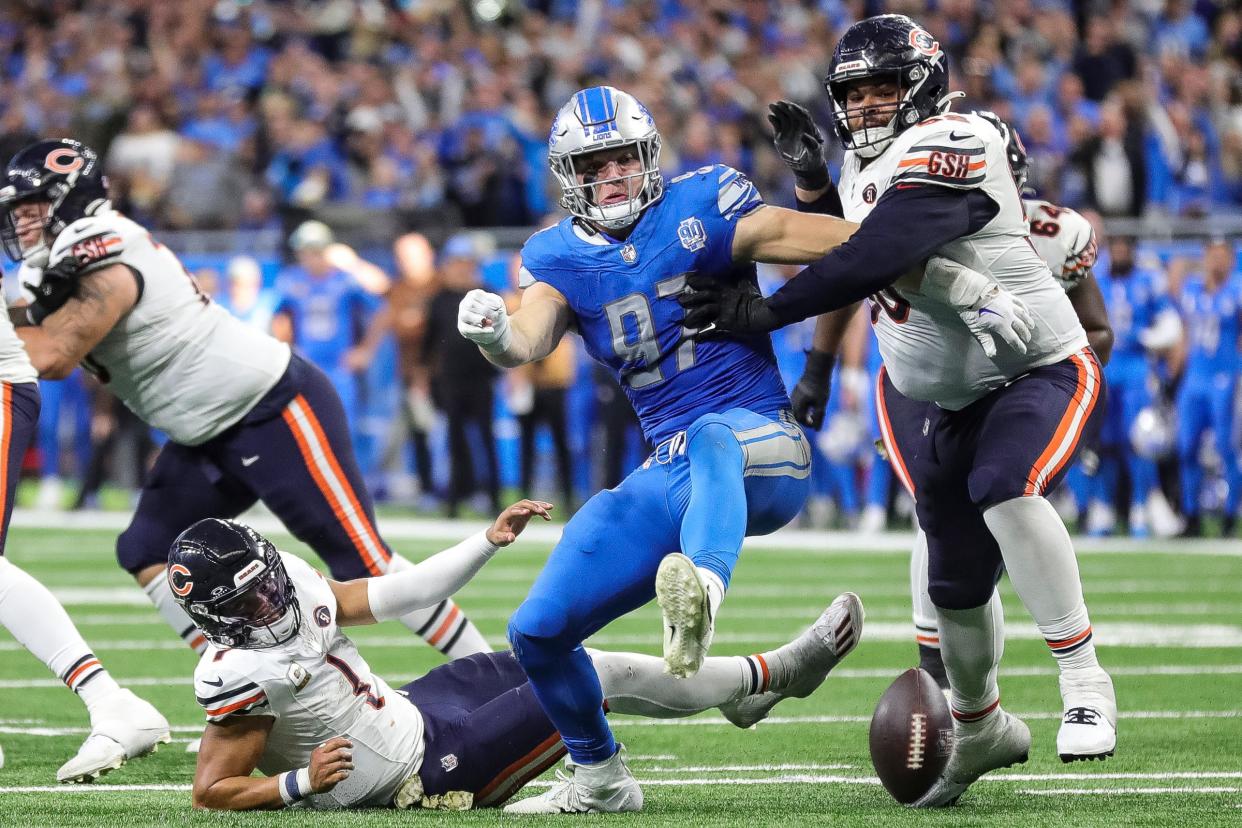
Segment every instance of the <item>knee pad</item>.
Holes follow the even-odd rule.
[[[145,531],[140,524],[132,523],[129,527],[118,536],[116,544],[116,557],[119,565],[131,575],[136,575],[140,571],[152,565],[166,565],[170,544],[154,538],[152,532]]]
[[[970,499],[981,512],[995,505],[1024,495],[1026,480],[1020,477],[1021,472],[1011,469],[1003,469],[984,466],[973,470],[968,477],[967,485]],[[1058,473],[1058,478],[1064,474],[1065,468]]]
[[[582,642],[578,640],[571,641],[575,633],[571,630],[564,608],[546,600],[528,600],[522,604],[510,619],[507,632],[509,642],[518,661],[524,665],[545,657],[553,657],[557,653],[567,652]]]
[[[928,594],[933,604],[939,608],[951,610],[964,610],[973,609],[985,604],[990,600],[1000,576],[1000,567],[993,573],[979,572],[960,575],[952,580],[928,578]]]

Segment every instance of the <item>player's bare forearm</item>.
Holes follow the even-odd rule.
[[[540,360],[550,355],[559,343],[568,329],[573,314],[567,301],[561,293],[548,285],[537,282],[524,290],[520,307],[509,315],[509,328],[511,335],[504,349],[480,347],[481,351],[488,360],[497,366],[509,368]]]
[[[812,346],[814,350],[829,353],[839,353],[844,336],[857,309],[861,303],[855,303],[846,307],[820,315],[817,319],[814,333]]]
[[[818,260],[850,238],[858,227],[855,223],[831,216],[800,212],[770,205],[766,205],[739,219],[733,242],[732,252],[734,261],[750,261],[779,264],[808,264]]]
[[[1088,273],[1067,295],[1086,333],[1090,345],[1103,365],[1107,364],[1111,356],[1114,338],[1104,299],[1097,280],[1092,273]]]
[[[18,334],[22,339],[35,368],[43,378],[58,379],[66,377],[113,328],[138,300],[138,285],[133,273],[123,265],[114,265],[81,277],[73,297],[44,319],[40,326],[19,328]]]
[[[271,717],[262,716],[229,717],[221,723],[209,722],[204,730],[192,789],[192,803],[195,808],[228,810],[274,809],[284,806],[276,778],[251,777],[266,747],[267,738],[274,721]]]

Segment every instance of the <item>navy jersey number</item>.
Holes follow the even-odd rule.
[[[649,299],[644,293],[632,293],[605,305],[604,309],[609,325],[614,353],[627,364],[640,362],[647,367],[628,374],[625,381],[633,390],[647,387],[666,380],[661,364],[663,357],[660,350],[655,321]],[[655,289],[657,298],[668,298],[676,295],[684,289],[687,273],[656,282]],[[695,365],[695,342],[687,339],[678,345],[676,355],[677,371],[683,371]],[[687,336],[690,332],[683,327],[681,336]]]

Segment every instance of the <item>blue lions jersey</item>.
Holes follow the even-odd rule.
[[[734,265],[732,243],[737,220],[764,204],[751,182],[733,168],[715,164],[672,179],[662,199],[647,208],[625,242],[592,234],[569,218],[531,237],[522,249],[522,285],[541,280],[564,295],[574,313],[578,330],[591,356],[614,373],[638,415],[646,437],[655,444],[686,428],[702,415],[741,407],[767,414],[789,405],[768,335],[682,342],[684,311],[676,299],[690,273],[718,275],[722,279],[755,278],[754,264]]]
[[[1239,315],[1242,311],[1242,287],[1236,279],[1229,280],[1212,292],[1201,277],[1187,280],[1183,288],[1180,303],[1185,326],[1188,332],[1190,344],[1186,367],[1187,373],[1201,374],[1236,373],[1239,359]]]
[[[1114,334],[1113,359],[1119,356],[1141,357],[1146,353],[1139,339],[1140,333],[1154,324],[1158,316],[1164,311],[1173,309],[1173,304],[1167,293],[1163,276],[1158,272],[1135,268],[1129,275],[1117,277],[1097,271],[1097,277]]]

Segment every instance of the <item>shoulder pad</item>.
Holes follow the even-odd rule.
[[[727,221],[746,215],[764,204],[762,197],[749,178],[739,171],[727,165],[716,164],[698,168],[673,178],[670,182],[670,189],[684,182],[693,189],[692,199],[706,201],[714,199],[717,212]]]
[[[530,236],[520,250],[521,267],[519,277],[519,286],[524,288],[539,280],[536,274],[551,268],[557,268],[565,252],[565,246],[560,243],[560,228],[574,219],[566,218],[554,225],[538,231]]]
[[[259,684],[239,672],[229,661],[247,655],[246,651],[219,650],[213,647],[209,649],[195,670],[194,685],[196,699],[209,722],[219,722],[231,716],[264,713],[270,715],[266,694]]]
[[[79,260],[79,272],[83,273],[116,262],[132,241],[132,235],[123,224],[124,219],[115,212],[107,211],[97,215],[85,217],[74,222],[64,229],[55,239],[49,257],[49,267],[54,266],[70,254]]]
[[[969,189],[982,185],[986,178],[989,139],[999,143],[1000,136],[990,124],[972,116],[947,114],[928,119],[908,130],[898,148],[901,153],[892,180],[893,184],[916,183],[931,183],[962,189]]]

